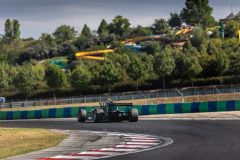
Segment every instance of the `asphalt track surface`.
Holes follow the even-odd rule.
[[[37,121],[22,121],[0,122],[0,127],[42,128],[56,129],[79,130],[105,131],[147,134],[173,138],[174,143],[168,146],[144,152],[120,156],[108,159],[121,160],[125,159],[128,160],[240,160],[240,121],[236,120],[228,121],[221,121],[205,120],[201,121],[193,120],[195,121],[185,120],[142,120],[136,123],[120,122],[122,123],[100,123],[96,124],[92,123],[79,123],[73,119],[68,120],[46,121],[45,120]]]

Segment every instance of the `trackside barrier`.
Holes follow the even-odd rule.
[[[138,109],[140,115],[162,114],[171,114],[188,113],[209,112],[233,111],[240,111],[240,101],[214,101],[210,102],[205,102],[183,103],[168,104],[150,105],[135,105],[134,107]],[[86,109],[87,112],[89,112],[94,108],[92,107],[69,107],[65,108],[56,108],[39,110],[25,111],[0,111],[0,120],[5,120],[26,119],[31,119],[52,118],[67,118],[76,117],[77,114],[79,109],[82,108]],[[127,111],[131,108],[128,106],[120,106],[119,109]]]
[[[230,100],[239,100],[240,98],[240,86],[238,85],[230,86],[214,86],[194,87],[180,88],[161,90],[139,91],[132,92],[116,93],[111,93],[91,96],[77,97],[54,98],[42,99],[29,100],[21,101],[6,101],[6,103],[0,103],[0,109],[7,108],[19,108],[43,106],[63,105],[67,105],[71,106],[73,104],[92,102],[102,102],[106,101],[110,98],[114,101],[127,100],[132,101],[130,100],[143,99],[148,103],[152,103],[157,104],[157,101],[151,99],[166,98],[175,98],[179,99],[175,103],[179,102],[183,102],[191,97],[195,99],[194,101],[202,101],[201,98],[202,96],[207,95],[209,96],[207,101],[220,101],[229,100],[232,98],[234,98]],[[232,94],[226,94],[230,92]],[[188,102],[190,101],[185,101]]]

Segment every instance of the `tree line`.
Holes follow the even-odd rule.
[[[60,89],[77,90],[79,94],[96,89],[108,90],[123,86],[131,85],[137,89],[142,86],[150,84],[154,85],[159,84],[163,88],[168,87],[172,84],[179,86],[189,81],[192,85],[199,85],[203,79],[208,85],[213,77],[222,84],[225,77],[230,77],[230,82],[239,75],[240,69],[240,56],[239,41],[237,37],[237,27],[240,23],[238,18],[226,23],[225,31],[228,36],[223,40],[220,35],[220,31],[217,28],[210,37],[207,33],[207,28],[215,27],[217,23],[212,16],[212,9],[209,5],[207,0],[186,0],[185,6],[180,13],[171,13],[169,20],[161,19],[155,19],[152,25],[147,27],[140,26],[132,27],[130,21],[126,18],[121,16],[117,16],[108,24],[103,18],[96,32],[92,32],[86,23],[79,35],[73,26],[65,25],[58,26],[52,34],[44,33],[36,41],[32,38],[24,39],[20,38],[20,25],[18,20],[6,20],[5,25],[5,33],[0,40],[0,93],[20,91],[27,97],[39,90],[47,90],[51,89],[55,92]],[[142,53],[134,53],[130,50],[125,48],[120,42],[128,38],[152,35],[154,34],[166,34],[170,35],[168,38],[174,41],[181,39],[186,41],[185,45],[181,48],[172,46],[167,43],[162,43],[156,40],[145,41],[140,43],[143,47]],[[78,51],[88,51],[106,48],[107,45],[116,48],[115,53],[106,56],[106,61],[101,62],[81,60],[76,60],[74,53]],[[67,56],[69,69],[64,71],[56,66],[46,63],[39,63],[40,61],[59,56]],[[171,36],[174,27],[179,27],[183,22],[195,26],[194,30],[188,35]]]

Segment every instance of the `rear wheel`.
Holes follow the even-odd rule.
[[[79,122],[85,122],[86,118],[86,110],[84,109],[80,109],[77,115],[78,121]]]
[[[138,120],[138,110],[136,108],[132,108],[129,114],[129,122],[137,122]]]
[[[103,121],[104,117],[104,110],[102,109],[95,109],[93,112],[93,122],[95,123],[99,123]]]

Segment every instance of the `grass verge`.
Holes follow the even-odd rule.
[[[3,159],[9,157],[23,154],[51,147],[56,145],[62,141],[67,135],[53,132],[50,131],[45,129],[26,129],[0,128],[0,159]]]

